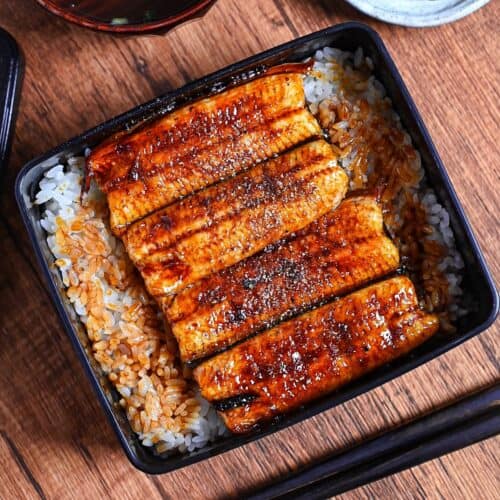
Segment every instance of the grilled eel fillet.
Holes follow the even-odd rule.
[[[408,278],[400,276],[371,286],[284,323],[202,363],[194,371],[194,376],[201,388],[202,395],[219,409],[227,427],[236,434],[250,431],[262,422],[294,409],[314,399],[326,394],[409,351],[426,340],[437,331],[439,324],[437,316],[420,311],[413,283]]]
[[[284,155],[256,166],[250,170],[182,200],[132,225],[123,237],[127,252],[143,276],[149,292],[156,297],[175,293],[197,280],[246,258],[288,234],[302,228],[339,204],[346,193],[348,182],[346,174],[336,163],[336,158],[330,145],[322,139],[302,146]]]
[[[160,301],[163,310],[178,341],[182,360],[188,362],[210,355],[264,328],[268,328],[278,321],[285,319],[313,304],[336,295],[343,294],[372,280],[396,270],[399,264],[398,248],[384,235],[382,210],[374,196],[363,195],[345,199],[337,209],[328,213],[291,237],[274,244],[255,255],[231,267],[210,275],[179,293],[172,301],[165,299]]]
[[[115,137],[93,150],[87,162],[87,170],[90,176],[94,176],[102,190],[107,194],[111,217],[111,226],[115,234],[121,235],[129,224],[183,197],[220,180],[233,175],[260,161],[265,160],[321,133],[320,125],[306,108],[302,78],[297,72],[264,77],[186,106],[137,131]]]

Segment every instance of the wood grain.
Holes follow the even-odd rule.
[[[219,0],[203,20],[180,27],[166,36],[127,38],[95,33],[61,22],[35,6],[33,0],[0,1],[0,24],[14,35],[25,53],[26,71],[10,166],[1,184],[0,225],[0,498],[209,498],[237,496],[303,464],[424,413],[499,379],[498,326],[409,374],[328,412],[257,442],[168,475],[152,478],[137,471],[128,463],[102,413],[52,307],[14,203],[13,186],[15,175],[26,161],[90,127],[166,91],[237,60],[296,37],[348,19],[366,20],[381,34],[395,60],[431,132],[496,278],[500,277],[498,221],[499,96],[498,25],[500,2],[490,2],[485,8],[455,24],[424,30],[408,29],[371,21],[342,2],[303,0]],[[343,498],[493,498],[498,494],[499,438],[495,438],[345,494]]]

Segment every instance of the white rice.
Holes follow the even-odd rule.
[[[47,171],[40,182],[40,190],[36,195],[35,204],[44,206],[43,216],[40,223],[47,233],[48,245],[54,256],[64,284],[69,290],[73,280],[72,272],[77,268],[86,268],[90,263],[83,257],[76,266],[72,266],[71,260],[57,244],[55,234],[58,226],[57,217],[62,218],[69,227],[80,209],[80,193],[83,180],[84,157],[69,158],[66,165],[60,164]],[[185,427],[178,432],[174,432],[162,426],[156,426],[149,432],[139,432],[139,437],[144,445],[149,447],[155,445],[155,452],[162,453],[176,449],[182,452],[190,452],[207,444],[226,432],[225,426],[211,405],[196,392],[195,396],[200,406],[198,415],[191,419]],[[109,283],[103,270],[99,269],[93,278],[102,287],[106,311],[112,315],[112,324],[118,325],[122,324],[123,306],[131,306],[136,298],[131,296],[128,289],[121,289]],[[126,385],[115,383],[116,389],[125,400],[136,397],[157,396],[149,374],[146,373]],[[117,259],[125,258],[125,251],[121,242],[112,234],[107,220],[102,220],[101,234],[109,246],[110,254]],[[87,323],[89,315],[88,307],[74,293],[68,296],[83,324]],[[86,200],[97,199],[103,196],[93,184]],[[95,350],[99,342],[107,338],[106,332],[102,331],[98,338],[91,339]],[[113,372],[108,362],[100,361],[101,369],[108,375]],[[151,356],[153,349],[153,342],[150,348],[146,349],[146,355]]]
[[[455,239],[450,224],[450,217],[447,211],[438,201],[436,194],[429,186],[417,151],[416,167],[419,171],[420,182],[416,191],[413,195],[426,209],[428,224],[433,227],[433,232],[426,237],[447,246],[448,254],[442,261],[439,267],[446,275],[450,300],[449,307],[450,318],[455,321],[458,317],[467,313],[467,309],[463,308],[463,291],[460,287],[464,265],[463,260],[456,246]],[[318,112],[322,102],[326,100],[337,102],[342,98],[349,100],[349,96],[343,92],[341,79],[350,79],[356,82],[356,70],[363,66],[373,69],[373,63],[369,57],[364,57],[361,47],[354,53],[327,47],[316,52],[314,56],[313,72],[304,78],[304,85],[307,103],[314,114]],[[372,75],[365,80],[360,79],[358,84],[354,84],[359,92],[356,97],[365,99],[370,105],[375,106],[387,98],[384,86]],[[399,117],[391,107],[387,112],[387,117],[395,120],[403,133],[405,143],[411,144],[411,138],[401,125]],[[341,159],[340,163],[349,175],[351,174],[351,165],[357,154],[354,148],[346,157]]]

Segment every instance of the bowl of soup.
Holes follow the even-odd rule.
[[[101,31],[120,33],[149,33],[159,31],[166,31],[186,21],[203,15],[216,0],[37,0],[42,6],[54,14],[78,25]]]

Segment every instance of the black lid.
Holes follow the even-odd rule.
[[[21,74],[21,58],[19,50],[15,41],[7,32],[0,28],[0,174],[6,165],[8,158],[12,133],[17,105],[18,92],[20,88]]]

